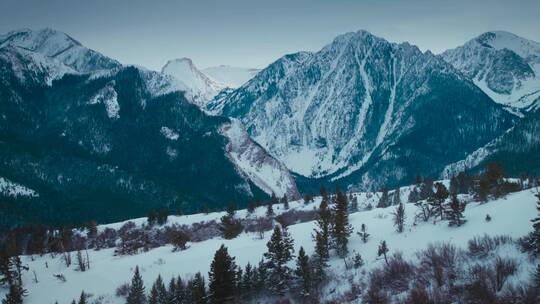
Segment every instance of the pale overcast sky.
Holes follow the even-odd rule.
[[[218,0],[178,1],[119,0],[0,0],[0,32],[4,33],[14,29],[51,27],[66,32],[87,46],[125,63],[141,65],[158,70],[171,58],[190,57],[200,68],[223,64],[248,67],[263,67],[285,54],[303,50],[318,50],[339,34],[364,29],[393,42],[407,41],[418,46],[423,50],[429,49],[436,53],[457,46],[488,30],[506,30],[529,39],[540,41],[540,0],[454,0],[450,1],[424,0],[290,0]]]

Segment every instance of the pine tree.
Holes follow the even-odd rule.
[[[188,302],[189,303],[200,304],[206,304],[207,302],[207,297],[205,284],[205,280],[201,273],[199,271],[190,282],[188,289],[190,290],[191,297]]]
[[[449,218],[449,226],[459,226],[463,225],[466,221],[464,218],[463,212],[464,212],[466,204],[459,201],[457,194],[453,193],[451,197],[451,200],[446,211],[445,210],[448,220]]]
[[[169,282],[167,293],[167,304],[174,304],[181,303],[176,300],[177,285],[174,276]]]
[[[336,201],[334,211],[334,217],[333,236],[334,242],[338,256],[343,257],[347,255],[348,251],[348,238],[352,232],[352,228],[349,223],[348,216],[348,201],[346,195],[338,189],[336,191]]]
[[[312,286],[312,271],[310,266],[309,259],[304,250],[303,247],[301,247],[298,255],[295,272],[299,287],[301,296],[307,297],[311,294]]]
[[[285,210],[288,210],[290,208],[288,199],[286,195],[286,194],[282,197],[281,202],[283,205]]]
[[[10,284],[8,293],[7,293],[5,298],[2,300],[2,304],[22,304],[23,302],[23,297],[25,292],[23,288],[17,283]]]
[[[176,287],[173,304],[183,304],[188,303],[187,300],[187,294],[186,287],[183,281],[179,275],[176,281]]]
[[[360,254],[359,253],[355,253],[355,255],[353,257],[353,265],[355,269],[358,269],[364,265],[364,262]]]
[[[269,217],[273,217],[274,215],[273,207],[273,203],[271,202],[269,202],[267,206],[266,216]]]
[[[141,276],[140,275],[138,265],[135,269],[134,275],[132,279],[127,299],[127,304],[142,304],[146,303],[145,289],[143,281]]]
[[[384,187],[381,190],[381,198],[380,198],[378,203],[377,208],[383,208],[387,207],[389,203],[389,199],[388,188]]]
[[[282,296],[289,289],[292,274],[291,273],[291,269],[286,265],[293,257],[294,248],[292,240],[285,229],[282,230],[279,225],[276,225],[270,240],[267,244],[268,249],[264,256],[266,260],[265,266],[268,272],[268,286],[269,290],[278,295]]]
[[[540,263],[538,266],[537,264],[536,270],[534,276],[534,284],[536,288],[540,289]]]
[[[89,303],[87,301],[87,295],[83,292],[85,291],[82,291],[79,299],[78,304],[85,304]]]
[[[439,215],[441,220],[445,219],[444,218],[444,203],[447,198],[448,198],[449,194],[449,193],[446,187],[441,183],[435,183],[436,190],[434,195],[433,196],[429,201],[430,204],[432,208],[432,212]]]
[[[225,239],[232,239],[239,235],[243,231],[243,226],[240,220],[236,219],[235,218],[236,211],[235,210],[234,205],[231,204],[227,209],[227,214],[221,218],[221,224],[219,228],[221,230],[222,234]]]
[[[163,225],[167,222],[169,211],[167,208],[161,208],[157,216],[157,224],[159,225]]]
[[[386,263],[387,265],[388,263],[387,254],[389,251],[388,247],[387,246],[386,241],[382,241],[379,246],[378,249],[378,257],[383,256]]]
[[[396,209],[393,213],[393,220],[395,228],[398,233],[402,233],[404,231],[405,211],[403,203],[400,202]]]
[[[168,298],[168,294],[163,281],[160,275],[158,275],[158,277],[152,286],[148,301],[149,304],[167,304]]]
[[[253,202],[249,202],[251,203],[248,203],[247,207],[247,211],[250,215],[251,214],[255,211],[255,207],[256,207],[254,203]]]
[[[365,224],[362,224],[361,227],[361,231],[356,233],[362,238],[363,243],[367,243],[368,239],[370,234],[367,233],[367,229]]]
[[[393,193],[392,201],[392,205],[397,205],[401,204],[401,197],[400,188],[398,187]]]
[[[317,218],[316,222],[317,228],[316,227],[315,232],[314,239],[318,233],[317,232],[321,235],[319,240],[315,239],[316,245],[318,246],[318,250],[316,251],[325,262],[329,259],[329,248],[330,236],[332,221],[332,215],[331,211],[328,207],[328,200],[323,197],[317,213]]]
[[[315,284],[319,284],[323,282],[326,277],[326,269],[329,265],[327,263],[329,259],[328,252],[328,248],[325,239],[319,231],[316,231],[314,236],[315,242],[315,250],[313,260],[313,278]]]
[[[538,255],[540,255],[540,193],[536,193],[537,201],[537,207],[538,215],[535,219],[531,220],[533,228],[533,231],[531,235],[531,243],[534,252]]]
[[[229,256],[227,248],[223,245],[216,251],[210,268],[209,277],[209,295],[210,303],[220,304],[221,303],[236,303],[235,292],[237,284],[236,271],[237,268],[233,258]]]
[[[150,209],[147,216],[147,221],[149,226],[154,226],[156,224],[158,215],[154,209]]]
[[[244,298],[247,299],[251,298],[254,284],[255,284],[256,278],[253,268],[249,262],[245,267],[241,282],[241,288],[243,292]]]

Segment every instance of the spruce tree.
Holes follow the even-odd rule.
[[[465,209],[465,203],[460,202],[457,196],[458,195],[454,193],[451,197],[451,200],[446,211],[446,215],[449,220],[449,226],[459,226],[463,225],[466,221],[464,217],[463,213]]]
[[[361,240],[362,238],[363,243],[367,243],[368,239],[370,234],[367,233],[367,229],[365,224],[363,222],[361,225],[361,231],[356,233],[360,236]]]
[[[537,207],[538,215],[535,219],[531,220],[533,228],[533,231],[531,235],[531,243],[533,250],[535,254],[540,255],[540,193],[534,194],[537,198]]]
[[[298,254],[296,266],[295,273],[300,291],[301,296],[307,297],[311,294],[312,286],[312,272],[308,256],[306,255],[303,247],[301,247]]]
[[[281,202],[283,205],[285,210],[288,210],[290,208],[288,199],[286,194],[285,193],[281,200]]]
[[[332,215],[331,211],[328,207],[328,199],[323,196],[321,203],[317,212],[317,218],[316,223],[317,227],[315,231],[314,239],[317,247],[319,248],[316,251],[325,262],[329,259],[329,248],[330,236],[332,221]],[[320,238],[318,241],[316,238],[318,232],[320,234]]]
[[[395,191],[393,193],[392,201],[392,205],[397,205],[401,204],[401,196],[400,189],[398,186]]]
[[[146,303],[145,289],[143,281],[141,276],[140,275],[138,265],[135,269],[134,275],[132,279],[127,299],[127,304],[142,304]]]
[[[444,218],[444,203],[447,198],[448,198],[449,194],[449,193],[446,187],[441,183],[435,183],[436,190],[434,195],[433,196],[429,201],[429,205],[430,204],[432,208],[432,212],[439,215],[441,220],[445,219]]]
[[[173,276],[169,282],[167,293],[167,304],[174,304],[181,303],[176,300],[176,292],[177,286],[175,278]]]
[[[214,304],[223,303],[236,303],[235,294],[237,283],[236,272],[237,268],[233,258],[228,253],[227,247],[226,248],[223,244],[216,252],[210,267],[209,278],[209,295],[210,303]]]
[[[251,298],[252,293],[253,291],[253,287],[255,283],[256,279],[256,276],[250,263],[248,263],[245,267],[241,282],[241,290],[242,288],[244,298],[247,299]]]
[[[87,301],[87,295],[83,292],[85,291],[82,291],[79,299],[78,304],[85,304],[89,303]]]
[[[316,231],[314,236],[315,242],[315,250],[313,258],[313,278],[315,284],[319,284],[323,282],[326,277],[326,269],[329,265],[327,263],[329,259],[327,245],[325,239],[319,231]]]
[[[534,276],[534,286],[540,290],[540,264],[538,264],[536,268],[536,270]]]
[[[395,228],[398,233],[402,233],[404,230],[405,212],[404,205],[403,203],[399,203],[393,213],[393,220]]]
[[[271,202],[269,202],[267,206],[266,216],[269,217],[273,217],[274,215],[273,207],[273,203]]]
[[[168,294],[163,281],[160,275],[158,275],[158,277],[152,286],[148,301],[149,304],[167,304],[168,298]]]
[[[378,203],[377,208],[384,208],[388,206],[389,205],[389,201],[388,188],[384,187],[381,190],[381,196]]]
[[[270,240],[267,244],[268,249],[264,256],[266,260],[265,266],[268,273],[268,289],[281,297],[289,288],[292,275],[291,270],[286,264],[293,258],[294,249],[292,240],[285,229],[282,230],[280,226],[276,225]]]
[[[206,291],[205,280],[201,273],[199,271],[190,282],[188,289],[189,289],[191,296],[191,297],[188,302],[189,303],[200,304],[206,304],[207,302],[207,296]]]
[[[183,281],[180,276],[178,276],[176,282],[176,287],[173,304],[181,304],[188,303],[187,300],[187,295],[186,287]]]
[[[2,300],[2,304],[22,304],[25,291],[22,287],[22,286],[15,282],[13,282],[13,283],[9,285],[9,291],[6,295],[6,297]]]
[[[334,219],[333,234],[334,244],[336,249],[336,253],[341,257],[345,257],[348,252],[348,238],[352,232],[352,228],[349,223],[348,216],[348,201],[346,195],[338,189],[336,191],[336,199],[334,211]]]
[[[229,205],[227,210],[227,214],[221,218],[221,224],[219,228],[221,230],[223,238],[228,239],[232,239],[239,235],[243,231],[243,226],[240,220],[235,218],[236,212],[233,205]]]
[[[383,240],[379,245],[378,250],[378,257],[383,256],[386,263],[388,266],[388,263],[387,254],[389,250],[387,246],[386,241]]]

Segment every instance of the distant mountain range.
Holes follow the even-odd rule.
[[[0,209],[4,226],[20,223],[81,221],[92,219],[111,221],[143,215],[151,208],[166,207],[191,212],[206,208],[222,208],[231,202],[242,205],[271,195],[297,197],[303,192],[313,192],[322,184],[350,189],[376,189],[410,183],[416,175],[450,176],[461,170],[477,170],[489,161],[505,161],[511,174],[526,172],[540,175],[539,145],[540,103],[538,43],[504,32],[488,32],[455,49],[436,55],[408,43],[392,43],[364,31],[343,34],[319,51],[285,55],[262,70],[224,66],[200,69],[188,58],[169,60],[160,72],[122,64],[84,46],[66,34],[51,29],[14,31],[0,36]]]

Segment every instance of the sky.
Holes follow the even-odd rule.
[[[435,53],[458,46],[481,33],[492,30],[505,30],[535,41],[540,41],[540,0],[454,0],[450,1],[432,0],[261,0],[161,0],[0,0],[0,33],[22,28],[38,29],[48,27],[65,32],[86,46],[101,52],[126,64],[137,64],[157,71],[170,59],[185,57],[192,58],[196,65],[201,68],[223,64],[244,67],[262,68],[285,54],[301,51],[316,51],[332,41],[335,36],[348,32],[363,29],[393,42],[408,42]]]

